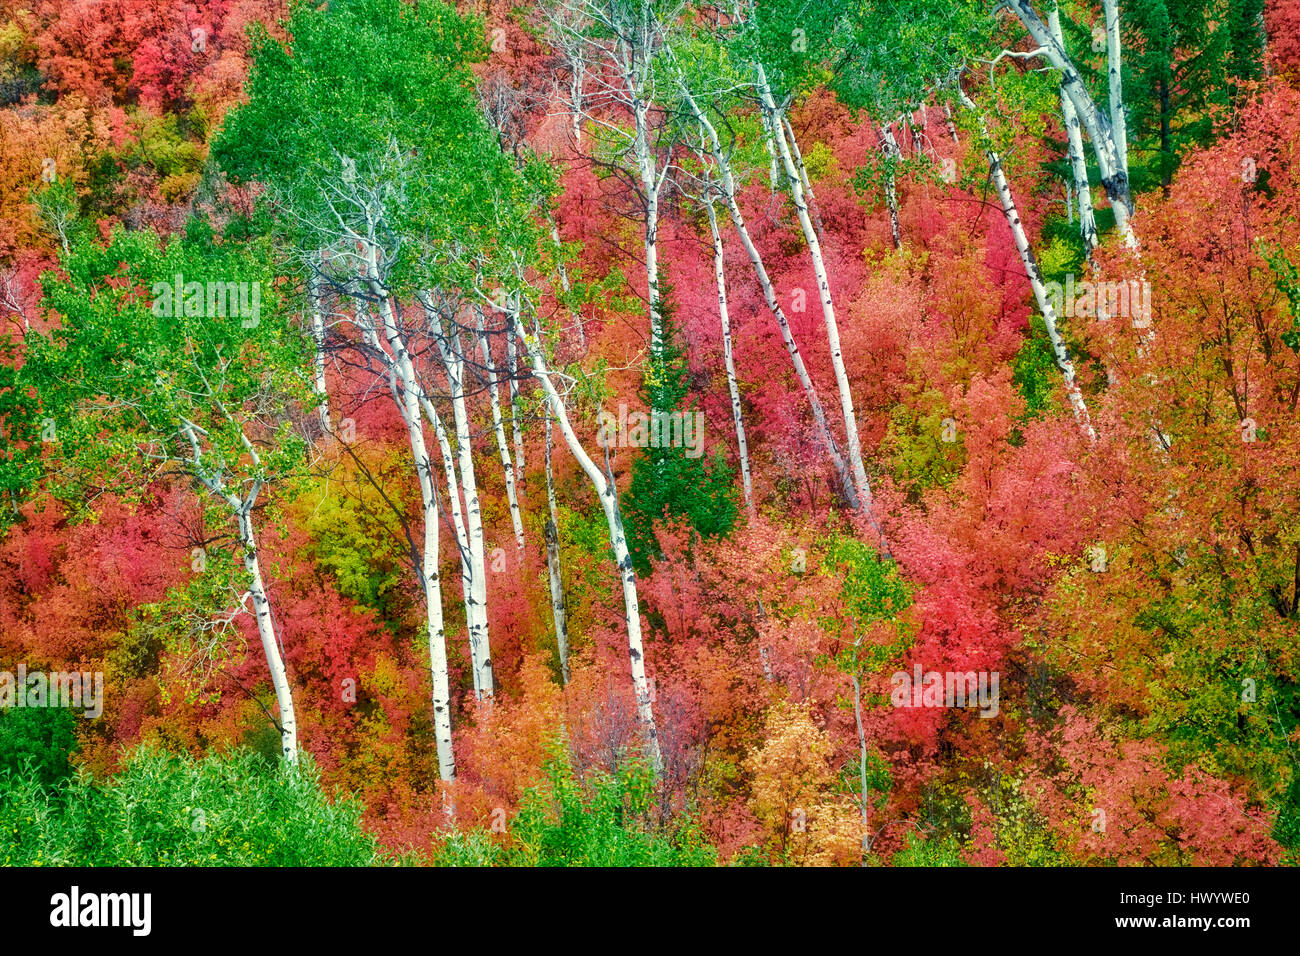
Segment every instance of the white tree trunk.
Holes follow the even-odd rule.
[[[426,419],[432,423],[442,459],[450,512],[460,561],[462,600],[465,608],[467,635],[472,635],[475,618],[475,586],[476,574],[469,534],[459,488],[460,483],[457,476],[458,456],[453,450],[447,431],[434,404],[426,395],[420,400]],[[481,672],[474,644],[471,639],[471,668],[476,697],[482,697]],[[476,578],[484,578],[480,571]]]
[[[806,169],[793,127],[786,114],[782,113],[781,122],[806,199],[807,205],[816,231],[819,235],[825,231],[820,215],[810,178]]]
[[[314,390],[319,399],[318,412],[324,436],[331,433],[331,423],[325,369],[325,350],[326,336],[323,299],[319,274],[314,261],[309,261],[307,268],[307,288],[311,318],[311,330],[314,346],[313,366],[314,376]]]
[[[1122,74],[1122,45],[1120,17],[1117,0],[1102,0],[1106,24],[1110,121],[1114,139],[1118,167],[1128,179],[1127,120],[1123,97]]]
[[[1100,111],[1084,85],[1077,70],[1061,44],[1057,43],[1048,28],[1034,10],[1030,0],[1008,0],[1007,5],[1016,15],[1053,67],[1062,72],[1061,87],[1073,105],[1079,120],[1087,131],[1097,159],[1103,187],[1114,211],[1117,228],[1124,243],[1133,249],[1139,245],[1130,221],[1133,206],[1129,181],[1117,148],[1115,135],[1110,122]]]
[[[580,55],[572,58],[570,64],[571,71],[570,82],[571,127],[574,139],[574,148],[580,148],[582,139],[583,93],[585,65]]]
[[[862,833],[861,837],[862,865],[866,866],[866,856],[870,848],[870,837],[869,833],[870,811],[867,769],[867,744],[862,715],[861,697],[862,695],[861,680],[858,674],[854,673],[850,677],[853,689],[855,725],[859,749],[859,792]]]
[[[685,99],[710,144],[710,151],[717,167],[723,194],[730,216],[749,258],[765,300],[777,323],[797,377],[809,402],[817,434],[834,466],[842,493],[852,509],[859,509],[859,498],[850,471],[829,427],[823,407],[794,338],[788,319],[779,303],[761,255],[748,230],[737,200],[735,182],[728,159],[724,154],[715,129],[688,92],[684,92]]]
[[[1062,86],[1060,93],[1063,123],[1067,136],[1068,156],[1074,180],[1074,191],[1078,201],[1080,230],[1085,246],[1086,255],[1090,263],[1099,240],[1079,120],[1071,100]],[[1053,7],[1048,22],[1051,33],[1064,51],[1064,40],[1057,7]]]
[[[775,137],[771,129],[769,117],[765,111],[760,111],[765,133],[765,143],[769,158],[769,175],[771,191],[775,193],[779,187],[780,180],[779,165],[775,144]]]
[[[513,441],[515,453],[514,458],[518,491],[522,496],[524,489],[525,452],[522,424],[520,417],[520,398],[517,348],[513,330],[507,325],[506,334],[506,343],[507,370],[509,385],[510,413]]]
[[[260,567],[259,554],[251,520],[252,498],[251,494],[245,501],[238,503],[236,515],[245,568],[250,578],[249,588],[259,635],[276,696],[282,756],[290,765],[296,765],[298,760],[298,747],[295,711],[284,661],[274,627],[270,605]]]
[[[846,433],[848,459],[861,510],[870,517],[872,504],[872,496],[865,470],[849,381],[843,360],[835,311],[827,272],[821,251],[820,242],[811,220],[801,180],[795,167],[780,122],[780,113],[769,89],[763,65],[755,63],[759,92],[764,107],[773,118],[772,126],[781,134],[777,139],[778,153],[783,163],[797,214],[809,251],[818,287],[831,361],[835,376]]]
[[[401,412],[408,431],[408,438],[416,463],[422,503],[423,539],[420,574],[427,609],[426,626],[432,681],[432,702],[435,734],[440,779],[449,783],[455,779],[455,765],[451,731],[449,678],[439,568],[440,531],[437,499],[432,478],[432,463],[424,436],[422,418],[416,399],[418,384],[412,381],[401,389]]]
[[[447,783],[455,780],[455,763],[451,725],[449,677],[439,569],[440,535],[437,499],[431,483],[432,463],[423,439],[421,422],[417,416],[412,423],[419,434],[419,443],[413,445],[413,453],[419,453],[422,465],[423,549],[421,575],[427,608],[426,627],[432,682],[432,702],[436,747],[440,779]]]
[[[501,412],[495,368],[491,353],[491,345],[484,326],[482,310],[476,310],[478,326],[477,330],[484,361],[494,431],[503,468],[506,494],[517,548],[521,554],[525,545],[522,516],[516,492],[515,474]]]
[[[273,718],[281,737],[281,755],[290,766],[296,767],[298,760],[298,747],[295,711],[281,645],[275,631],[269,598],[261,571],[258,547],[252,521],[252,511],[263,484],[262,480],[254,480],[244,498],[227,490],[221,475],[208,473],[201,464],[202,456],[198,434],[204,430],[182,418],[180,422],[181,432],[189,441],[194,455],[188,462],[190,474],[230,508],[237,522],[237,534],[243,553],[243,562],[249,577],[249,588],[246,597],[252,600],[254,617],[277,701],[278,719]],[[260,463],[255,447],[241,430],[243,444],[255,467]]]
[[[631,674],[639,719],[648,756],[656,775],[662,774],[663,764],[646,672],[635,571],[628,548],[615,485],[592,460],[583,447],[572,427],[562,398],[555,389],[541,352],[540,342],[534,337],[526,335],[520,330],[534,375],[543,389],[557,424],[570,450],[595,489],[607,522],[608,533],[622,587],[628,633],[628,646]]]
[[[712,195],[705,204],[714,249],[714,269],[723,342],[723,351],[734,425],[736,432],[743,487],[747,512],[752,521],[756,516],[752,486],[747,440],[743,421],[742,406],[735,370],[725,273],[724,245],[719,229]]]
[[[656,362],[662,357],[664,344],[660,295],[657,236],[659,212],[659,198],[660,180],[650,147],[648,121],[648,104],[642,104],[634,111],[635,135],[633,146],[645,202],[645,220],[643,234],[643,243],[647,282],[647,290],[651,338],[651,355]]]
[[[545,452],[545,470],[548,504],[548,516],[545,528],[545,537],[550,595],[561,672],[563,683],[567,686],[570,678],[569,665],[569,646],[567,624],[567,612],[563,590],[561,558],[559,544],[559,520],[552,465],[552,436],[549,411],[544,406]]]
[[[1075,370],[1067,348],[1059,330],[1054,306],[1044,284],[1040,270],[1018,211],[999,156],[990,148],[987,153],[993,178],[1005,216],[1046,326],[1056,362],[1062,373],[1068,398],[1077,421],[1091,442],[1096,438],[1085,400],[1077,384]]]
[[[890,220],[892,238],[896,249],[901,249],[902,246],[896,183],[896,170],[903,157],[890,125],[886,123],[881,125],[881,138],[884,152],[887,158],[885,188],[888,212]]]
[[[456,778],[451,728],[451,706],[439,564],[439,516],[431,462],[419,410],[423,392],[409,352],[403,339],[389,298],[372,272],[371,287],[378,297],[388,351],[379,346],[377,333],[372,326],[362,330],[372,346],[388,363],[392,395],[406,427],[421,493],[423,532],[423,549],[418,570],[426,605],[426,631],[430,655],[433,719],[440,778],[448,783]]]
[[[465,389],[465,361],[460,336],[454,327],[449,331],[443,328],[442,319],[427,294],[420,295],[447,376],[456,440],[456,453],[464,511],[465,530],[468,546],[467,562],[462,561],[467,575],[466,611],[476,696],[491,697],[494,691],[487,613],[485,549],[481,513],[477,489]]]

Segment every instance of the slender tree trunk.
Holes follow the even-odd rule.
[[[434,718],[435,741],[441,781],[450,782],[455,780],[455,762],[453,746],[450,709],[451,705],[444,619],[442,611],[439,563],[439,518],[436,495],[430,487],[427,502],[424,506],[423,527],[423,561],[421,573],[428,612],[426,625],[432,680],[431,700]],[[423,456],[427,483],[433,466],[425,449]]]
[[[426,630],[432,679],[432,703],[440,779],[448,783],[455,779],[455,765],[451,731],[449,678],[439,568],[440,531],[437,498],[432,479],[432,463],[424,437],[421,415],[413,388],[402,388],[402,415],[408,431],[408,439],[416,460],[422,503],[423,538],[421,566],[418,570],[427,607]]]
[[[475,474],[465,390],[465,359],[459,334],[454,327],[450,330],[443,329],[442,320],[429,295],[422,293],[421,298],[447,375],[456,441],[456,452],[464,511],[465,530],[468,544],[468,593],[466,599],[467,620],[476,695],[490,698],[494,693],[494,687],[486,606],[486,571],[483,527]]]
[[[990,169],[1008,225],[1040,309],[1058,367],[1062,373],[1068,398],[1077,421],[1090,441],[1095,441],[1096,435],[1091,423],[1087,405],[1077,383],[1074,366],[1058,327],[1054,304],[1047,292],[1040,269],[1017,209],[1001,160],[996,151],[989,149],[986,154],[990,164]],[[967,100],[967,105],[973,107],[974,103]]]
[[[474,589],[475,573],[465,516],[462,505],[457,474],[458,460],[452,446],[445,426],[432,401],[425,394],[421,401],[425,417],[433,426],[436,440],[439,446],[447,489],[448,505],[460,561],[462,599],[465,608],[467,635],[474,619]],[[476,696],[481,696],[481,673],[471,646],[472,671]]]
[[[508,315],[506,331],[506,351],[510,406],[511,410],[510,414],[517,486],[518,493],[522,496],[524,492],[525,451],[522,424],[520,414],[520,397],[517,347],[513,330],[508,323],[513,321]]]
[[[456,537],[456,553],[460,558],[460,595],[465,607],[465,630],[469,636],[473,635],[475,615],[474,606],[474,582],[476,575],[464,511],[460,501],[460,482],[456,474],[456,456],[447,437],[447,430],[427,390],[423,388],[411,364],[411,393],[417,397],[420,409],[431,426],[442,458],[442,469],[447,481],[447,508],[451,513],[451,525]],[[471,639],[471,673],[476,697],[482,697],[482,671]],[[430,465],[429,490],[437,510],[437,488]],[[428,302],[421,300],[430,326],[435,321]],[[442,620],[441,593],[439,596],[438,618],[440,627]],[[420,441],[424,447],[424,434],[421,430]]]
[[[1060,95],[1063,123],[1067,136],[1068,155],[1078,199],[1080,230],[1085,246],[1085,252],[1090,263],[1099,241],[1080,126],[1073,104],[1062,87]],[[1048,24],[1052,35],[1064,50],[1063,34],[1060,26],[1059,9],[1054,6],[1049,16]]]
[[[1160,128],[1160,147],[1162,159],[1162,194],[1167,198],[1172,184],[1173,163],[1171,125],[1171,95],[1169,78],[1167,71],[1159,80]]]
[[[718,224],[712,196],[709,196],[705,205],[713,243],[715,280],[717,288],[724,357],[734,425],[736,432],[744,495],[748,515],[752,521],[756,516],[752,487],[747,440],[743,420],[741,399],[735,371],[725,274],[724,247]]]
[[[554,387],[540,350],[541,344],[536,338],[522,337],[535,376],[543,389],[557,424],[571,452],[595,489],[607,522],[609,539],[622,585],[628,634],[628,645],[631,674],[637,709],[647,753],[656,775],[662,774],[663,763],[645,668],[644,653],[635,571],[629,552],[615,484],[592,460],[583,447],[572,427],[563,400]]]
[[[567,686],[570,678],[569,665],[569,644],[567,626],[567,612],[562,582],[562,568],[558,534],[559,520],[552,465],[552,437],[549,411],[544,408],[545,448],[545,470],[548,504],[548,516],[545,528],[545,537],[550,594],[560,667],[563,683]]]
[[[580,56],[575,56],[571,62],[570,90],[571,112],[571,128],[574,139],[574,147],[578,149],[581,145],[582,133],[583,98],[583,82],[585,71],[584,65]]]
[[[775,193],[779,187],[780,178],[779,167],[775,144],[775,136],[772,131],[770,123],[770,118],[765,111],[761,111],[761,117],[765,132],[765,143],[769,158],[769,176],[771,192]]]
[[[660,298],[660,287],[657,237],[659,213],[659,180],[649,141],[648,105],[640,104],[634,111],[635,134],[634,145],[637,165],[645,200],[645,220],[643,234],[643,244],[647,282],[647,297],[651,330],[651,355],[656,362],[662,357],[664,344]]]
[[[869,818],[870,813],[867,774],[867,744],[862,717],[861,700],[861,679],[856,673],[851,675],[854,698],[854,716],[859,749],[859,775],[860,803],[862,834],[861,838],[862,858],[862,865],[866,866],[866,856],[870,849]]]
[[[522,515],[516,494],[515,475],[502,417],[497,385],[497,378],[481,309],[476,309],[478,337],[484,360],[493,425],[505,478],[505,489],[517,548],[521,555],[525,545]]]
[[[902,249],[896,182],[896,167],[903,157],[890,124],[881,124],[881,140],[886,159],[886,169],[885,190],[893,242],[896,249]]]
[[[439,566],[439,515],[430,459],[420,416],[420,404],[423,394],[410,354],[401,336],[387,291],[382,289],[372,269],[370,280],[371,290],[377,294],[388,352],[379,346],[377,331],[370,325],[363,332],[375,351],[386,357],[389,369],[391,393],[406,426],[421,493],[423,528],[423,549],[417,569],[426,605],[426,630],[430,655],[433,719],[440,778],[448,783],[455,779],[455,765],[451,728],[450,694]]]
[[[295,711],[284,661],[274,627],[270,605],[260,567],[259,552],[254,533],[251,516],[252,497],[239,503],[236,515],[245,568],[250,578],[249,588],[260,639],[276,696],[282,756],[291,766],[298,763],[298,747]]]
[[[819,239],[811,221],[800,178],[794,166],[783,132],[777,140],[778,153],[783,163],[796,210],[808,247],[818,287],[832,367],[834,371],[846,433],[848,459],[861,510],[869,516],[871,512],[872,496],[865,471],[848,376],[844,365],[828,273],[822,255]],[[755,63],[763,107],[773,116],[772,126],[781,133],[780,113],[768,86],[765,72],[761,64]]]
[[[452,391],[452,404],[456,435],[458,464],[465,510],[466,528],[469,540],[471,569],[473,575],[469,608],[472,613],[469,630],[471,649],[476,661],[480,697],[491,697],[494,693],[494,685],[487,614],[485,543],[472,451],[472,444],[463,378],[464,372],[463,358],[456,361],[456,383]]]
[[[1127,119],[1123,97],[1122,72],[1122,42],[1120,17],[1117,0],[1102,0],[1106,25],[1107,44],[1108,81],[1110,120],[1117,157],[1117,164],[1127,181],[1129,172],[1127,138]]]
[[[1100,112],[1069,57],[1034,10],[1030,0],[1008,0],[1007,5],[1016,15],[1053,67],[1062,72],[1061,87],[1073,105],[1079,120],[1087,131],[1097,159],[1103,188],[1114,210],[1117,228],[1125,244],[1133,248],[1139,245],[1130,221],[1133,205],[1128,177],[1116,144],[1116,139],[1110,120]]]
[[[842,493],[852,509],[859,509],[859,499],[850,471],[829,427],[823,407],[794,338],[788,319],[780,305],[761,255],[748,230],[736,196],[735,183],[728,160],[723,153],[716,131],[690,95],[686,93],[686,100],[710,145],[710,151],[717,166],[729,214],[750,260],[766,302],[776,321],[799,382],[809,402],[816,431],[834,467]]]
[[[326,335],[323,299],[319,274],[313,257],[307,267],[307,286],[309,305],[311,316],[311,330],[314,347],[313,365],[314,377],[314,390],[319,399],[318,411],[323,433],[328,436],[331,431],[331,422],[325,370],[325,355]]]
[[[788,117],[783,112],[782,117],[782,124],[808,205],[815,229],[820,236],[825,230],[820,215],[810,179],[792,126]]]

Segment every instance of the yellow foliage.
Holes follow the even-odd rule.
[[[766,829],[770,842],[785,855],[805,848],[809,819],[822,791],[832,779],[830,759],[832,744],[827,734],[816,723],[807,704],[792,704],[782,700],[768,709],[765,722],[764,743],[752,753],[744,763],[752,779],[750,806],[756,818]]]
[[[863,860],[862,823],[858,809],[841,802],[826,802],[816,807],[809,826],[809,851],[804,861],[807,866],[860,866]]]

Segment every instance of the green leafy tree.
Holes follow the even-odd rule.
[[[519,226],[523,210],[550,187],[552,175],[535,161],[528,161],[523,176],[479,109],[471,65],[486,55],[483,24],[443,3],[396,0],[335,0],[325,10],[310,2],[294,2],[286,27],[293,40],[288,48],[261,28],[255,28],[247,103],[232,112],[214,140],[212,153],[222,170],[235,181],[260,183],[269,191],[281,236],[304,255],[331,248],[338,254],[322,267],[339,287],[351,290],[350,283],[366,273],[357,245],[378,247],[388,294],[405,295],[435,287],[472,286],[481,261]]]
[[[667,517],[685,519],[696,532],[705,537],[724,536],[732,530],[738,512],[733,486],[734,472],[719,449],[710,456],[704,456],[704,417],[689,399],[688,364],[669,308],[665,310],[665,339],[661,359],[649,361],[643,386],[643,398],[663,423],[681,415],[683,440],[689,423],[693,447],[665,439],[666,433],[678,434],[667,426],[660,425],[660,440],[651,444],[633,465],[631,484],[623,507],[627,517],[629,549],[640,573],[648,572],[651,558],[659,552],[654,528]]]
[[[35,414],[35,405],[23,389],[17,363],[18,349],[11,338],[0,335],[0,529],[9,524],[18,514],[20,502],[25,500],[33,483],[39,476],[39,453],[42,424]]]
[[[304,462],[304,443],[294,421],[310,394],[306,385],[304,340],[277,305],[274,280],[264,248],[185,239],[163,243],[152,233],[118,231],[105,246],[80,240],[72,246],[60,272],[44,275],[45,306],[58,314],[60,322],[49,334],[29,334],[18,387],[37,401],[44,426],[45,487],[84,517],[97,494],[109,492],[139,501],[155,479],[173,477],[191,483],[203,500],[208,531],[215,538],[234,537],[239,552],[185,555],[185,561],[205,573],[195,585],[213,599],[233,588],[236,606],[214,621],[200,617],[183,635],[196,637],[195,655],[202,660],[219,656],[232,620],[252,606],[279,706],[278,726],[286,759],[296,760],[297,740],[291,693],[261,570],[253,510],[266,486],[298,477]]]
[[[62,708],[16,708],[0,710],[0,776],[12,774],[40,786],[56,786],[72,774],[70,758],[77,745],[74,728],[76,718],[73,711]]]
[[[371,370],[375,389],[390,394],[406,428],[421,505],[422,533],[417,571],[423,593],[432,680],[432,708],[442,779],[454,779],[450,690],[438,563],[440,515],[435,464],[441,450],[451,520],[457,539],[475,693],[483,697],[494,692],[488,618],[484,528],[478,498],[468,398],[468,370],[477,367],[478,313],[497,323],[490,333],[515,336],[527,306],[518,290],[541,248],[534,212],[551,187],[551,174],[538,162],[505,154],[478,103],[471,65],[486,53],[482,23],[444,3],[395,0],[338,0],[325,7],[295,2],[286,25],[288,46],[264,32],[255,37],[247,103],[233,112],[213,145],[213,156],[231,179],[263,185],[277,244],[290,260],[307,264],[310,286],[338,295],[353,329],[334,335],[332,346],[348,353],[348,363]],[[436,400],[445,394],[453,424],[445,428]]]
[[[868,745],[863,720],[863,680],[897,659],[913,641],[912,629],[904,613],[912,602],[909,589],[893,560],[883,559],[874,549],[855,538],[836,534],[829,540],[821,572],[841,582],[835,616],[822,619],[822,627],[836,637],[836,649],[830,660],[849,679],[859,754],[850,788],[858,802],[862,825],[862,849],[865,858],[871,845],[870,820],[874,792],[887,792],[889,785],[888,764]]]
[[[1158,184],[1168,189],[1180,158],[1190,146],[1210,143],[1216,124],[1228,116],[1241,81],[1258,79],[1263,64],[1263,0],[1130,0],[1122,6],[1122,25],[1127,49],[1123,80],[1132,141],[1130,149],[1135,163],[1134,177],[1138,188]],[[1086,25],[1075,28],[1079,44],[1088,42]],[[1104,84],[1104,65],[1095,80]]]

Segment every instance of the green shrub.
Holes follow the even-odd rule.
[[[716,852],[704,839],[691,817],[684,817],[665,825],[652,824],[653,778],[644,762],[628,761],[613,774],[593,772],[586,783],[577,780],[567,755],[560,753],[546,764],[547,783],[526,791],[517,814],[509,823],[507,843],[498,845],[482,828],[456,834],[434,858],[435,866],[516,866],[687,867],[716,865]]]
[[[320,786],[315,766],[306,757],[297,769],[268,765],[259,755],[244,751],[197,760],[142,746],[118,775],[100,783],[83,774],[59,790],[44,789],[28,775],[8,769],[0,773],[0,863],[7,865],[118,866],[354,866],[380,863],[374,839],[360,827],[360,807],[349,799],[332,804]]]

